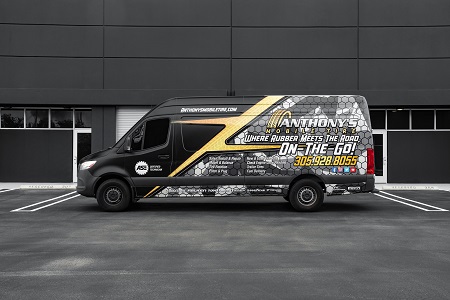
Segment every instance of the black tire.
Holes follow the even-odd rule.
[[[302,179],[294,184],[291,188],[289,194],[290,203],[295,210],[304,212],[315,211],[319,209],[323,202],[324,197],[324,193],[322,188],[319,183],[313,180],[309,179]]]
[[[289,196],[283,196],[283,200],[284,199],[288,202],[290,202]]]
[[[127,184],[121,180],[115,179],[109,179],[102,183],[99,187],[96,194],[97,201],[99,205],[103,210],[108,211],[115,212],[122,211],[126,210],[129,206],[131,202],[131,195],[130,190]]]

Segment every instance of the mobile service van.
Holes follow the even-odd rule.
[[[138,121],[113,147],[87,156],[80,161],[77,188],[79,194],[89,197],[96,197],[99,205],[106,211],[123,211],[132,203],[143,198],[176,197],[283,196],[297,211],[315,211],[322,205],[325,195],[337,195],[374,191],[374,156],[372,134],[368,107],[364,96],[340,95],[321,96],[295,95],[289,96],[175,98],[158,105]]]

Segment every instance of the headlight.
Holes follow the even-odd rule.
[[[97,162],[95,161],[85,161],[87,162],[83,162],[80,166],[80,170],[85,170],[90,168]]]

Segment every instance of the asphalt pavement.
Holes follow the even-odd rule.
[[[0,299],[125,299],[291,299],[450,299],[450,191],[390,191],[377,194],[326,197],[321,211],[314,213],[296,213],[282,197],[150,199],[135,204],[129,211],[118,213],[102,212],[94,199],[80,196],[72,190],[4,190],[0,191]]]

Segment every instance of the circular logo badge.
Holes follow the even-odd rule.
[[[135,170],[138,175],[144,175],[148,173],[149,167],[147,163],[143,161],[138,161],[135,166]]]

